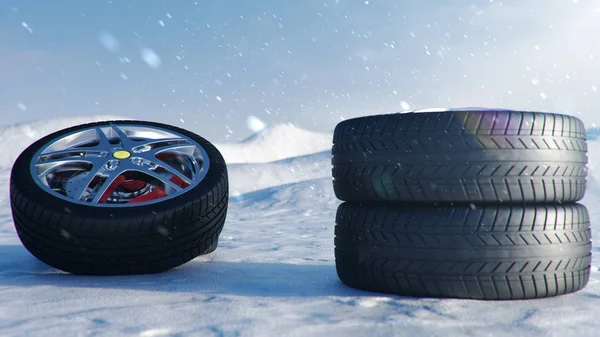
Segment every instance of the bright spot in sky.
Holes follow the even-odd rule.
[[[258,132],[263,130],[266,126],[261,120],[254,116],[249,116],[247,119],[247,125],[250,130],[254,132]]]
[[[108,32],[104,31],[98,34],[98,40],[109,52],[113,53],[119,51],[120,47],[120,44],[118,40],[111,34]]]
[[[21,24],[24,28],[28,30],[28,32],[32,34],[33,32],[33,31],[28,25],[26,22],[22,22]]]
[[[142,60],[152,68],[155,69],[159,68],[161,64],[161,59],[153,50],[148,48],[145,48],[141,50],[141,56]]]

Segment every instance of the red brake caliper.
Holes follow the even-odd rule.
[[[131,192],[139,191],[147,185],[146,182],[138,180],[129,180],[128,182],[126,175],[121,175],[111,184],[99,200],[99,203],[105,203],[113,192],[120,186]],[[155,187],[155,189],[151,192],[134,198],[126,204],[132,204],[145,202],[157,199],[167,196],[167,195],[163,189],[159,187]],[[190,185],[175,175],[169,180],[181,188],[185,188]],[[161,153],[159,159],[163,160],[170,157],[176,156],[176,154],[168,153]]]
[[[100,199],[98,203],[106,203],[108,199],[116,189],[120,186],[132,192],[139,190],[145,187],[147,183],[143,181],[137,180],[126,181],[127,179],[126,175],[121,175],[109,186]],[[127,203],[130,204],[154,200],[155,199],[161,198],[167,195],[162,188],[156,187],[152,192],[136,197]]]
[[[155,187],[155,188],[152,192],[136,197],[127,203],[128,204],[132,204],[149,201],[161,198],[168,195],[164,192],[164,190],[158,187]]]
[[[126,179],[124,175],[121,175],[118,177],[112,182],[104,193],[99,200],[99,203],[106,203],[107,200],[118,186],[122,184]]]

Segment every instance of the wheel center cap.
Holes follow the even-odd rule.
[[[123,150],[120,150],[113,153],[113,157],[117,159],[126,159],[130,157],[131,155],[131,153],[127,151]]]

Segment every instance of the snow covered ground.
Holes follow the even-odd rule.
[[[0,143],[4,149],[0,156],[0,317],[0,336],[354,336],[597,336],[600,323],[596,318],[600,312],[600,276],[596,260],[589,286],[576,294],[541,300],[502,302],[405,298],[355,290],[342,285],[336,276],[333,251],[334,216],[338,203],[333,195],[330,177],[329,155],[308,132],[285,125],[285,132],[308,146],[294,147],[291,143],[286,153],[260,152],[259,147],[267,149],[288,144],[285,138],[274,137],[267,132],[239,144],[219,144],[229,164],[232,196],[228,219],[217,251],[166,273],[155,275],[120,277],[85,277],[63,274],[36,260],[22,247],[13,228],[8,198],[9,168],[17,154],[31,142],[47,133],[67,126],[68,120],[0,128]],[[584,201],[592,213],[594,235],[597,235],[600,171],[598,160],[600,141],[590,141],[590,189]],[[254,151],[253,160],[242,150]]]

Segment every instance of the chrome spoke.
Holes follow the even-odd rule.
[[[179,178],[187,184],[193,184],[192,180],[180,171],[176,169],[171,165],[158,158],[157,155],[164,153],[173,153],[182,156],[191,156],[197,148],[193,145],[183,144],[185,145],[177,144],[172,144],[167,146],[161,147],[136,154],[141,158],[148,161],[153,166],[159,166],[173,175]],[[199,167],[197,161],[193,158],[190,159],[195,167]],[[155,144],[160,142],[156,142],[150,142],[140,145],[143,146],[147,146],[150,144]],[[181,141],[181,138],[176,140]]]
[[[98,147],[100,148],[109,149],[111,146],[109,140],[104,132],[101,127],[96,127],[95,130],[97,134],[98,140]]]
[[[80,204],[115,207],[129,205],[132,201],[135,205],[155,202],[181,194],[193,187],[205,178],[210,164],[206,152],[198,142],[171,129],[137,122],[106,122],[84,127],[50,141],[36,153],[30,164],[30,171],[33,177],[42,188],[57,196]],[[164,193],[152,193],[155,189],[164,190]],[[105,201],[102,196],[108,197]]]
[[[171,145],[169,146],[163,147],[145,152],[139,153],[138,156],[147,160],[152,161],[161,160],[157,156],[161,154],[174,154],[179,156],[188,157],[193,157],[194,152],[196,148],[192,145]]]
[[[172,146],[163,147],[150,152],[151,156],[155,156],[164,152],[166,153],[169,152],[175,153],[186,156],[192,156],[196,148],[194,145],[170,145]]]
[[[183,181],[187,184],[192,184],[192,180],[186,176],[184,174],[167,163],[157,158],[153,159],[155,160],[150,161],[154,166],[158,166],[164,169],[173,175],[177,177]]]
[[[116,125],[111,123],[111,127],[117,135],[122,145],[126,148],[131,148],[134,144],[132,140]]]
[[[75,180],[70,180],[68,184],[71,190],[69,194],[74,195],[77,200],[82,200],[83,197],[89,186],[96,177],[100,176],[105,171],[107,164],[111,161],[107,159],[101,160],[99,158],[92,163],[92,169],[83,176],[79,177]]]
[[[132,152],[137,153],[145,153],[151,151],[155,151],[153,152],[159,151],[173,147],[180,146],[188,143],[188,141],[184,139],[178,138],[166,138],[162,139],[158,139],[145,142],[141,143],[135,146],[132,150]],[[164,146],[158,146],[164,143],[177,143],[175,144],[171,144]]]
[[[37,165],[36,166],[37,173],[39,177],[43,177],[47,175],[52,172],[55,168],[68,164],[86,164],[90,162],[82,159],[56,159],[54,160],[49,160],[44,162]]]
[[[96,165],[98,164],[98,160],[102,160],[102,158],[107,156],[107,152],[97,151],[85,151],[63,150],[61,151],[57,151],[45,154],[39,158],[36,168],[39,177],[45,176],[58,167],[65,165],[72,164],[72,166],[89,164]],[[52,158],[57,157],[59,158]]]
[[[136,165],[135,171],[136,170],[143,173],[148,175],[164,184],[166,194],[171,194],[167,191],[169,187],[170,188],[177,192],[181,191],[182,189],[181,187],[173,182],[163,175],[156,172],[146,165]]]
[[[92,203],[97,204],[108,189],[119,176],[125,172],[120,167],[114,170],[105,170],[102,176],[106,178],[100,186],[96,192],[92,201]]]
[[[68,148],[68,149],[56,151],[45,153],[38,158],[38,162],[42,163],[52,159],[52,158],[59,157],[62,159],[66,160],[74,158],[78,158],[89,157],[94,156],[99,157],[103,155],[107,155],[109,151],[104,151],[95,149],[81,148]]]

